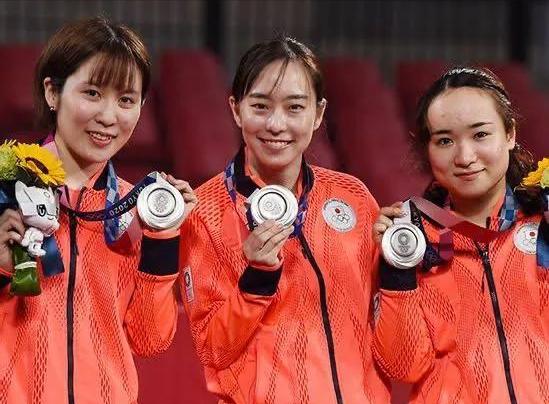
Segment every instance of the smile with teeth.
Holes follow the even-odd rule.
[[[88,131],[88,134],[93,138],[100,141],[108,141],[114,138],[114,136],[98,132],[90,131]]]
[[[281,140],[265,139],[260,139],[262,143],[263,143],[271,147],[278,148],[282,148],[290,144],[292,142],[290,141]]]

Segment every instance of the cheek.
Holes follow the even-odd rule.
[[[482,159],[484,164],[489,167],[499,167],[508,165],[509,152],[508,151],[507,144],[504,142],[499,142],[495,144],[493,142],[489,143],[487,142],[480,147],[479,146],[478,153],[479,157]]]
[[[289,126],[295,130],[295,131],[306,132],[312,132],[314,128],[314,116],[308,115],[304,115],[302,116],[296,117],[292,119],[289,119]]]
[[[78,102],[70,104],[75,107],[68,111],[71,115],[72,120],[76,123],[84,123],[88,122],[92,120],[96,113],[96,107],[92,103],[86,102]]]
[[[125,135],[130,136],[138,122],[140,115],[140,108],[136,108],[135,110],[125,110],[120,113],[119,119],[120,127],[124,134]]]
[[[258,116],[253,114],[243,113],[241,116],[241,122],[242,132],[245,137],[253,135],[258,132],[264,130],[266,123],[266,117],[262,116]]]
[[[427,156],[428,154],[429,163],[433,172],[433,173],[437,173],[446,171],[449,165],[451,160],[449,152],[429,146]]]

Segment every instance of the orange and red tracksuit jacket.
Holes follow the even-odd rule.
[[[399,270],[382,264],[380,271],[381,302],[380,311],[375,330],[374,354],[380,366],[390,378],[413,383],[412,403],[519,403],[524,404],[549,403],[549,269],[537,265],[535,251],[535,229],[541,220],[541,215],[526,216],[520,212],[513,226],[487,245],[475,244],[473,240],[454,233],[454,256],[450,261],[427,272],[420,270]],[[422,220],[427,238],[434,243],[438,242],[438,230],[432,223]],[[497,209],[491,217],[491,223],[497,224]],[[520,247],[520,243],[530,244],[530,250]]]
[[[103,222],[84,222],[62,209],[60,215],[60,228],[55,234],[64,265],[64,274],[48,277],[39,276],[43,293],[35,297],[12,296],[9,292],[9,278],[2,276],[0,294],[0,403],[93,404],[102,403],[115,404],[136,403],[138,395],[137,376],[132,355],[152,355],[169,347],[175,331],[177,316],[177,307],[173,289],[177,276],[178,238],[160,240],[145,236],[133,252],[122,254],[112,250],[104,242]],[[81,211],[102,210],[105,206],[106,171],[76,195],[79,202],[71,205]],[[129,184],[119,180],[120,194],[124,195],[130,188]]]
[[[376,254],[371,235],[371,227],[378,211],[377,204],[363,184],[353,177],[318,167],[302,166],[302,177],[312,187],[308,197],[308,208],[301,238],[289,238],[282,248],[283,264],[277,271],[250,267],[242,251],[242,244],[250,232],[246,227],[244,202],[257,186],[244,173],[242,151],[235,159],[236,207],[229,196],[221,173],[197,189],[199,204],[182,227],[181,238],[186,242],[181,246],[182,286],[183,300],[198,355],[204,366],[208,390],[217,395],[221,403],[282,403],[319,404],[336,403],[357,404],[389,402],[389,391],[374,365],[371,349],[372,325],[371,295],[375,285],[374,273]],[[338,219],[335,215],[337,209],[348,217]],[[337,230],[337,220],[349,220]]]

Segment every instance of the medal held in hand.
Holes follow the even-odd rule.
[[[388,228],[383,235],[381,246],[383,255],[388,264],[400,269],[407,269],[412,268],[419,264],[423,258],[426,248],[426,243],[425,238],[420,229],[411,222],[410,200],[406,200],[401,210],[405,212],[405,216],[393,219],[394,225]]]
[[[282,186],[276,185],[268,185],[253,192],[248,199],[249,211],[254,224],[258,225],[268,220],[274,220],[281,225],[285,227],[291,225],[296,219],[298,211],[298,204],[297,200],[291,191]]]
[[[173,186],[156,173],[156,182],[149,185],[144,188],[139,195],[137,202],[137,208],[139,216],[145,225],[153,229],[159,230],[163,230],[175,227],[180,223],[183,217],[185,205],[184,200],[180,192]]]

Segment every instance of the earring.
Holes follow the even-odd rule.
[[[55,112],[55,107],[54,106],[50,106],[49,108],[51,112]]]

